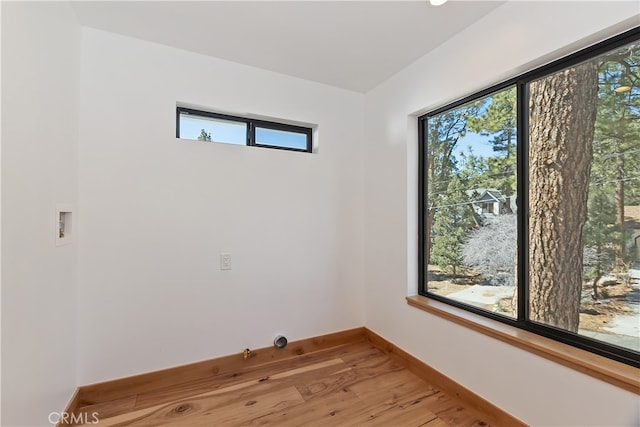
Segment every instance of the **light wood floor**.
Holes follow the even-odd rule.
[[[488,417],[464,406],[461,402],[436,389],[416,376],[399,363],[367,342],[357,342],[288,359],[247,368],[235,374],[220,375],[82,408],[89,423],[93,420],[93,411],[100,421],[98,426],[227,426],[250,425],[302,426],[423,426],[434,427],[457,426],[488,426]]]

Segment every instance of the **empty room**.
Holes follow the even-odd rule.
[[[0,425],[213,426],[251,425],[312,426],[640,426],[640,6],[637,0],[605,1],[413,1],[1,1],[1,22],[1,356]]]

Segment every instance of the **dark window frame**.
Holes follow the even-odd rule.
[[[418,117],[419,158],[418,207],[418,231],[419,235],[418,256],[418,294],[518,328],[636,367],[640,367],[640,353],[630,349],[603,342],[547,325],[529,321],[529,310],[528,279],[529,275],[528,236],[529,223],[528,218],[529,191],[528,180],[529,165],[528,150],[528,126],[529,102],[528,83],[598,56],[623,45],[640,40],[640,26],[525,73],[517,76],[438,108]],[[512,318],[463,303],[443,296],[428,292],[426,276],[426,253],[425,218],[427,214],[426,179],[426,138],[425,129],[429,118],[476,100],[493,94],[512,86],[517,88],[517,190],[516,201],[518,206],[517,217],[518,252],[517,317]]]
[[[313,128],[288,124],[225,114],[177,106],[176,109],[176,138],[181,138],[180,133],[180,115],[184,114],[208,118],[217,119],[240,123],[244,123],[247,127],[246,141],[245,145],[258,147],[300,152],[304,152],[313,153]],[[292,147],[256,143],[255,133],[257,128],[262,128],[290,132],[304,135],[306,139],[306,147],[303,149]]]

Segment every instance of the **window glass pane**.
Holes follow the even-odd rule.
[[[246,123],[220,119],[194,115],[192,114],[180,113],[180,138],[233,144],[246,145],[247,141],[247,127]]]
[[[517,268],[516,171],[516,88],[512,87],[428,118],[424,129],[426,142],[425,183],[426,192],[425,235],[426,287],[428,292],[510,317],[516,317],[517,302],[516,281]]]
[[[307,135],[302,133],[272,129],[260,127],[256,127],[255,132],[256,144],[261,145],[267,145],[277,147],[290,148],[302,150],[307,150]]]
[[[529,86],[530,103],[529,130],[529,303],[530,320],[631,349],[640,350],[640,193],[640,43],[636,42],[532,82]]]

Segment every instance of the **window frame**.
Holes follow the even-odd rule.
[[[528,213],[529,199],[529,188],[528,183],[529,165],[528,150],[529,146],[528,133],[529,98],[528,85],[533,81],[551,75],[556,72],[593,58],[626,44],[640,40],[640,26],[632,29],[520,75],[514,77],[428,112],[418,117],[418,152],[419,156],[418,173],[418,291],[420,295],[523,330],[636,367],[640,369],[640,353],[630,349],[610,344],[551,326],[529,320],[529,297],[528,293],[529,263],[529,241],[528,237],[529,223]],[[517,92],[516,98],[517,184],[516,202],[519,207],[517,211],[517,271],[517,316],[514,318],[486,310],[429,292],[426,277],[426,244],[429,239],[425,234],[425,219],[428,212],[426,189],[426,136],[425,131],[428,119],[468,103],[488,96],[514,86]]]
[[[308,127],[245,117],[213,112],[185,107],[176,106],[176,138],[181,139],[188,139],[180,137],[180,115],[184,114],[214,119],[217,119],[245,124],[247,127],[245,146],[251,146],[291,151],[313,153],[313,129]],[[304,135],[306,139],[306,145],[303,149],[292,147],[256,143],[256,128],[263,128],[273,130],[284,131]]]

